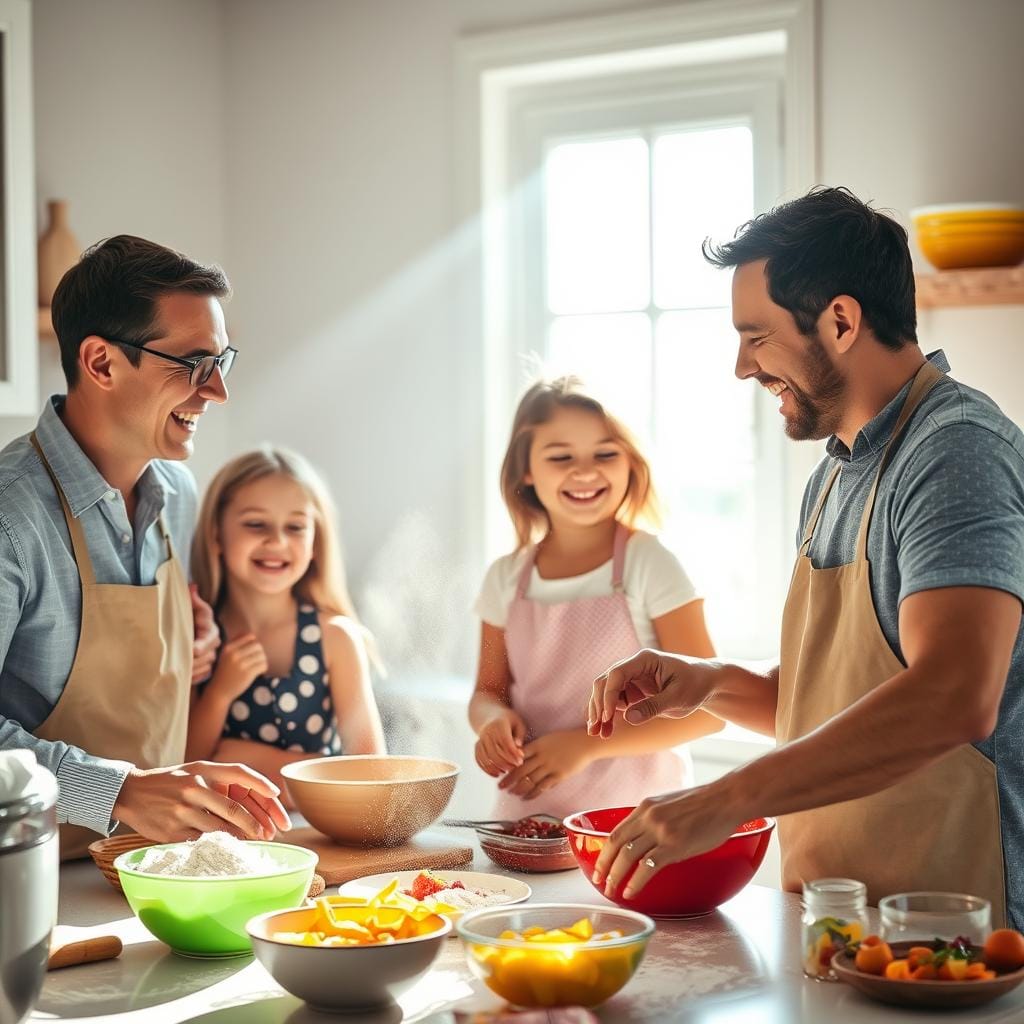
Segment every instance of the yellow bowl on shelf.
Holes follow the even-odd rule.
[[[911,211],[919,246],[926,258],[939,270],[987,267],[1015,266],[1024,259],[1024,208],[1009,204],[989,203],[964,204],[922,207]]]
[[[527,904],[519,906],[480,910],[464,916],[456,925],[471,971],[492,991],[516,1007],[597,1006],[610,998],[629,982],[642,960],[655,926],[650,918],[634,911],[583,904]],[[529,939],[529,930],[565,930],[586,917],[594,933],[591,939],[563,942]],[[615,937],[599,938],[603,933],[613,933]]]

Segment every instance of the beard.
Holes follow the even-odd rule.
[[[802,388],[792,383],[787,384],[797,410],[791,417],[785,417],[785,431],[788,437],[794,440],[821,440],[834,434],[840,425],[842,413],[842,401],[846,388],[846,379],[832,364],[818,334],[815,332],[807,336],[808,346],[802,365],[802,374],[806,385]]]

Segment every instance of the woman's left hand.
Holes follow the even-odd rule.
[[[593,878],[595,886],[603,886],[606,897],[612,895],[635,866],[636,870],[623,894],[626,899],[635,896],[661,868],[716,847],[726,840],[745,819],[714,784],[646,799],[613,830],[596,863]]]
[[[588,737],[584,729],[555,731],[526,744],[523,750],[523,763],[505,775],[499,784],[499,788],[527,800],[534,798],[585,768],[592,761],[597,743]]]

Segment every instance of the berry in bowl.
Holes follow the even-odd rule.
[[[622,893],[633,873],[627,874],[611,898],[618,905],[656,917],[671,918],[695,917],[709,913],[734,896],[750,882],[764,858],[775,824],[774,818],[759,818],[745,823],[721,845],[704,853],[661,867],[640,892],[627,901]],[[580,812],[564,819],[571,850],[581,870],[591,883],[596,862],[613,829],[634,811],[635,807],[617,807]],[[594,886],[603,895],[603,887]]]
[[[508,870],[531,873],[553,872],[571,869],[576,866],[565,828],[557,818],[541,814],[517,820],[499,829],[490,828],[477,830],[480,847],[493,863]]]

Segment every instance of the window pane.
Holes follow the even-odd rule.
[[[757,606],[757,533],[755,515],[755,387],[734,377],[736,342],[728,308],[663,314],[658,320],[655,337],[657,368],[655,395],[658,483],[669,506],[665,542],[677,553],[705,599],[709,629],[718,648],[740,656],[755,656],[755,634],[765,616]]]
[[[556,375],[571,373],[581,377],[600,399],[607,402],[609,409],[643,434],[650,430],[651,357],[650,324],[647,314],[634,314],[562,317],[553,321],[550,328],[547,371]]]
[[[752,136],[749,128],[739,126],[664,134],[656,139],[653,147],[654,303],[663,309],[729,305],[731,275],[710,266],[703,258],[700,244],[709,236],[717,242],[730,240],[739,226],[753,216],[753,181]]]
[[[548,308],[555,314],[588,313],[644,309],[649,303],[649,192],[648,145],[642,138],[559,144],[549,152],[545,167],[545,207]]]

